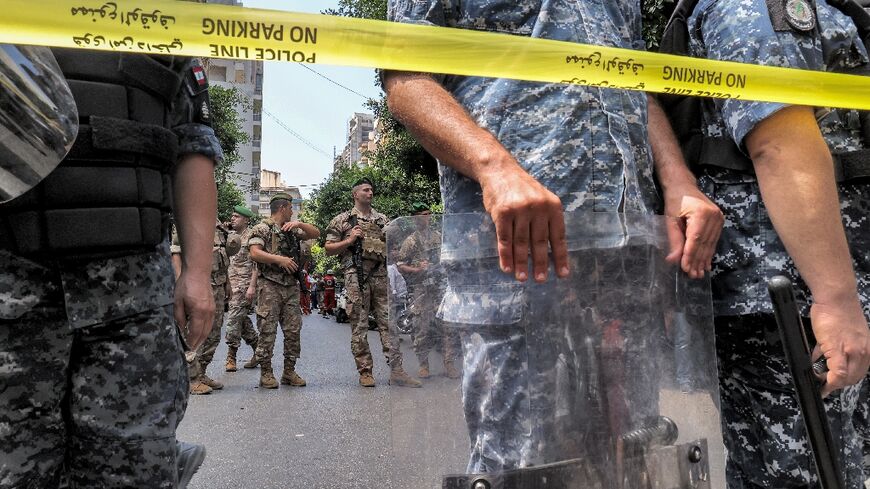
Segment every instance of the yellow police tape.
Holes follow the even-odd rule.
[[[412,25],[339,17],[162,0],[3,0],[0,18],[0,42],[145,53],[327,64],[550,82],[709,97],[743,99],[816,106],[870,109],[870,77],[827,73],[680,57],[646,52],[468,30]]]

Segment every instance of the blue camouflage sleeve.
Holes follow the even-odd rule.
[[[823,59],[820,47],[813,35],[806,35],[791,31],[775,31],[769,16],[765,0],[708,0],[701,2],[690,20],[690,25],[700,29],[707,58],[711,59],[774,66],[804,69],[823,69]],[[729,99],[725,100],[717,99],[715,103],[731,137],[742,147],[745,136],[760,122],[786,106],[782,104]]]
[[[442,0],[388,0],[388,20],[396,22],[421,24],[439,26],[445,26],[445,19]]]

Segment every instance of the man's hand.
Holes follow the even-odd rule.
[[[245,294],[245,301],[249,304],[253,304],[256,293],[256,291],[254,287],[249,286],[246,291]]]
[[[705,271],[710,271],[713,257],[721,232],[724,221],[724,216],[718,207],[712,202],[693,183],[670,188],[665,191],[665,213],[669,218],[667,231],[671,249],[666,259],[670,263],[680,265],[682,270],[694,279],[703,278]]]
[[[561,201],[558,197],[547,189],[515,163],[506,171],[490,172],[479,180],[483,191],[483,204],[495,223],[497,237],[500,266],[505,273],[513,273],[517,280],[524,281],[528,279],[528,259],[531,252],[535,282],[544,282],[547,278],[549,262],[548,253],[551,247],[557,276],[563,279],[569,275],[565,225]]]
[[[293,274],[298,270],[298,266],[292,258],[284,256],[279,256],[277,262],[277,264],[283,269],[289,273]]]
[[[281,228],[283,232],[288,232],[298,226],[298,221],[288,221],[283,224]]]
[[[362,226],[357,225],[352,228],[349,234],[349,237],[354,239],[352,240],[355,241],[360,238],[364,237],[364,233],[361,227]]]
[[[187,331],[187,344],[193,351],[206,339],[213,326],[215,304],[209,279],[209,275],[197,276],[183,271],[176,284],[175,292],[174,315],[176,322],[182,329]]]
[[[814,360],[821,356],[826,357],[828,369],[821,395],[826,396],[834,391],[859,382],[864,378],[870,366],[870,330],[857,297],[842,304],[830,305],[819,303],[813,304],[810,313],[813,330],[817,343],[813,356]]]

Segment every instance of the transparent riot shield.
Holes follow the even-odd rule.
[[[494,226],[488,216],[475,214],[405,217],[392,222],[387,229],[389,265],[395,267],[407,284],[407,304],[390,307],[407,309],[410,333],[400,342],[406,371],[422,376],[423,389],[391,388],[392,487],[430,489],[641,489],[724,488],[724,449],[720,433],[714,336],[709,280],[691,280],[664,259],[668,248],[664,217],[605,213],[566,213],[571,277],[557,281],[551,272],[547,283],[520,283],[499,270]]]
[[[48,48],[0,44],[0,203],[13,199],[32,188],[57,167],[72,146],[78,131],[78,114],[72,94],[54,57]]]

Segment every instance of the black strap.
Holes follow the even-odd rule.
[[[378,261],[375,266],[370,269],[368,274],[365,273],[363,264],[362,269],[358,272],[360,277],[360,289],[363,289],[368,280],[381,265],[383,263],[380,261]]]
[[[870,148],[861,150],[837,154],[833,154],[835,170],[835,174],[837,182],[842,182],[851,181],[864,178],[870,178]]]
[[[705,166],[713,166],[746,173],[754,173],[754,168],[750,159],[738,149],[737,145],[730,139],[722,137],[708,137],[703,139],[698,163]],[[839,183],[848,182],[870,177],[870,149],[859,150],[832,154],[836,181]]]
[[[164,127],[127,120],[105,117],[91,116],[89,125],[82,125],[73,148],[70,153],[70,157],[77,158],[87,158],[93,155],[95,150],[116,151],[141,154],[151,156],[173,165],[177,157],[178,147],[178,139],[174,132]]]
[[[731,139],[723,137],[704,137],[702,141],[698,163],[702,165],[719,167],[742,172],[753,173],[754,169],[752,162],[746,155],[742,153],[736,144]]]
[[[174,101],[182,82],[182,77],[170,68],[149,56],[143,55],[125,55],[120,56],[118,69],[123,73],[126,79],[130,84],[156,94],[162,98],[169,105]]]

